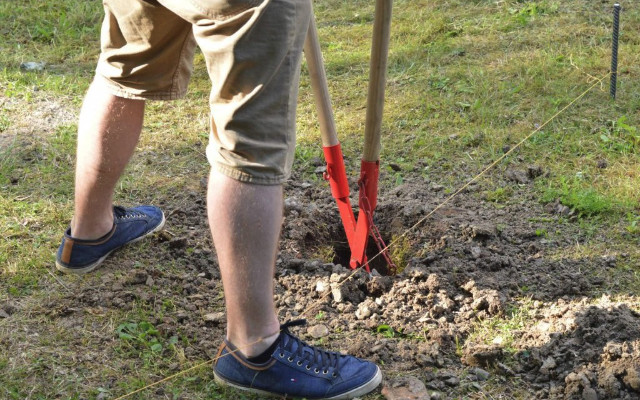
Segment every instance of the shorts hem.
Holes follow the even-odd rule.
[[[171,91],[167,92],[140,93],[140,89],[135,89],[127,88],[98,73],[93,81],[101,84],[115,96],[128,99],[145,100],[177,100],[185,97],[186,94],[186,90],[182,92]]]
[[[262,185],[281,185],[288,179],[284,176],[269,177],[259,176],[252,175],[246,172],[217,163],[213,163],[212,168],[218,172],[228,177],[241,182]]]

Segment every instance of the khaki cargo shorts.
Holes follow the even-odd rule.
[[[101,35],[101,52],[96,73],[96,83],[106,84],[113,94],[124,98],[159,100],[177,99],[185,94],[192,70],[194,52],[197,44],[204,55],[212,86],[210,101],[211,112],[210,123],[211,129],[207,157],[213,168],[237,180],[260,184],[280,184],[290,175],[295,147],[295,116],[302,50],[309,23],[311,2],[306,0],[104,0],[105,17]]]

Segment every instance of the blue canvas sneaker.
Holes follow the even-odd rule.
[[[70,227],[65,233],[60,246],[57,251],[56,262],[57,269],[63,272],[81,274],[89,272],[97,268],[112,252],[125,245],[140,240],[154,232],[159,231],[164,226],[165,220],[164,214],[159,208],[152,206],[140,206],[132,208],[125,208],[116,205],[113,209],[114,223],[111,231],[102,237],[95,240],[80,240],[72,237]]]
[[[219,349],[214,368],[214,376],[218,383],[265,396],[274,397],[318,399],[349,399],[366,394],[376,388],[382,380],[382,373],[375,364],[348,355],[322,350],[307,344],[290,333],[287,327],[306,324],[304,320],[297,320],[282,325],[279,338],[269,360],[260,364],[252,363],[239,352],[232,344],[225,340]]]

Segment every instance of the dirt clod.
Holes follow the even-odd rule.
[[[135,270],[130,273],[130,274],[127,280],[127,284],[134,285],[145,284],[150,276],[144,271],[139,270]]]
[[[402,377],[397,377],[383,383],[382,393],[387,400],[430,400],[431,398],[424,383],[416,377],[412,376],[400,376]]]
[[[330,333],[329,329],[326,325],[322,324],[318,324],[318,325],[311,326],[308,330],[308,334],[312,336],[314,339],[318,339],[326,336]]]
[[[475,346],[471,345],[465,349],[462,361],[466,364],[471,366],[488,367],[494,367],[502,357],[502,349],[494,346],[479,345]]]
[[[473,368],[470,372],[475,375],[476,379],[480,381],[485,381],[489,379],[491,375],[489,372],[481,368]]]
[[[506,176],[509,180],[513,181],[519,184],[528,184],[531,180],[529,173],[525,170],[515,169],[511,169],[507,171]]]
[[[214,313],[209,313],[204,315],[203,318],[204,321],[215,325],[219,325],[223,324],[226,320],[226,314],[223,312],[216,312]]]
[[[592,388],[590,387],[588,387],[584,389],[582,393],[582,398],[585,400],[598,400],[598,396],[596,391]]]
[[[169,240],[169,248],[172,249],[182,249],[186,248],[188,243],[188,239],[185,237],[180,237],[182,238],[177,238]]]

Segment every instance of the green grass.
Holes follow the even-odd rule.
[[[0,354],[0,398],[87,398],[105,390],[110,397],[121,395],[175,372],[168,367],[180,357],[172,338],[154,335],[139,339],[139,325],[153,317],[139,304],[131,312],[119,311],[103,316],[88,316],[77,346],[97,346],[90,333],[103,330],[113,337],[114,348],[98,352],[105,364],[69,361],[80,351],[64,342],[65,328],[44,314],[45,306],[68,295],[77,286],[99,282],[100,272],[95,278],[59,277],[53,274],[53,253],[72,212],[75,119],[49,120],[36,113],[43,104],[55,103],[75,115],[96,66],[101,15],[101,2],[74,0],[0,2],[0,238],[0,302],[14,301],[33,311],[21,313],[18,325],[0,319],[0,344],[10,343],[9,354]],[[416,173],[444,186],[449,194],[504,153],[503,148],[517,143],[609,71],[611,5],[580,1],[396,0],[394,9],[381,159],[383,166],[382,189],[402,183],[404,174]],[[559,202],[573,209],[592,241],[570,253],[591,258],[607,249],[630,253],[615,271],[630,284],[640,282],[638,246],[640,239],[640,171],[638,167],[640,140],[640,10],[631,2],[625,2],[622,22],[618,98],[614,103],[608,96],[608,78],[481,179],[479,199],[502,207],[518,200],[519,186],[503,179],[505,169],[537,164],[550,173],[535,183],[536,202]],[[118,189],[118,200],[125,202],[163,200],[181,192],[198,191],[207,171],[205,149],[208,133],[208,80],[200,54],[187,98],[176,102],[149,104],[140,147]],[[373,1],[318,0],[315,7],[339,133],[349,165],[358,166],[364,126]],[[309,79],[303,66],[298,117],[297,167],[308,181],[318,180],[313,162],[322,156]],[[238,398],[213,385],[207,367],[161,386],[168,397],[211,398]],[[509,340],[509,332],[526,322],[526,312],[514,312],[475,331],[479,334],[488,330]],[[136,323],[135,340],[119,337],[118,327]],[[46,62],[44,70],[29,72],[20,69],[21,62]],[[43,338],[28,337],[19,326],[41,331]],[[599,242],[599,232],[612,232],[612,243]],[[402,171],[391,174],[386,166],[393,161]],[[404,246],[396,254],[403,260],[410,258]],[[179,366],[186,367],[205,360],[192,359]],[[160,265],[160,269],[179,270],[179,265]],[[156,344],[163,346],[159,354],[150,348]],[[21,342],[35,344],[35,348],[22,347]]]
[[[479,342],[488,345],[498,345],[506,354],[512,354],[520,349],[514,347],[514,332],[518,332],[527,326],[532,324],[534,312],[531,310],[533,302],[529,299],[523,299],[516,305],[511,306],[505,311],[504,315],[488,318],[478,322],[473,332],[467,340],[470,342]]]
[[[562,179],[558,182],[549,183],[553,186],[547,187],[542,197],[542,201],[549,202],[558,199],[565,205],[574,210],[581,215],[590,216],[605,214],[618,214],[620,210],[628,209],[632,209],[633,204],[623,204],[617,201],[608,198],[601,194],[589,184],[582,181],[582,175],[581,177],[568,181]]]

